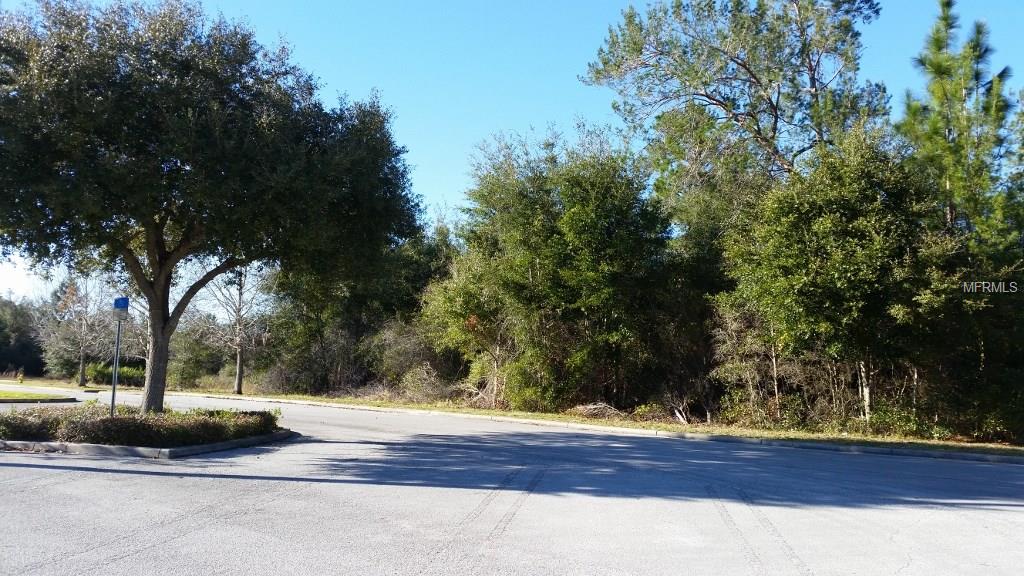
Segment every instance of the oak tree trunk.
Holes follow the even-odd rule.
[[[166,329],[166,323],[160,314],[150,313],[150,327],[145,379],[145,387],[143,393],[141,411],[146,412],[162,412],[168,363],[170,336]]]

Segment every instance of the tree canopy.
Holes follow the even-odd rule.
[[[629,378],[638,371],[655,371],[660,361],[652,355],[658,334],[658,298],[670,291],[672,274],[665,250],[669,224],[649,193],[647,167],[592,133],[574,146],[553,139],[537,146],[515,139],[502,140],[487,150],[478,166],[464,230],[466,252],[454,262],[451,277],[427,288],[424,315],[434,327],[438,344],[459,349],[474,362],[474,374],[491,404],[528,408],[554,408],[581,401],[638,403],[651,389]]]
[[[728,0],[679,0],[672,3],[654,3],[643,15],[631,7],[623,12],[623,22],[612,29],[595,62],[590,64],[588,80],[615,88],[621,98],[617,106],[627,119],[637,123],[658,115],[662,131],[682,121],[697,128],[723,127],[731,146],[754,149],[771,172],[792,172],[799,158],[819,144],[828,142],[860,117],[883,115],[888,105],[883,85],[857,81],[860,35],[856,25],[870,22],[880,14],[876,0],[799,0],[791,2]]]
[[[403,152],[390,135],[387,113],[377,101],[339,104],[329,109],[318,100],[316,79],[291,62],[286,48],[267,50],[242,23],[207,19],[197,5],[172,0],[153,5],[120,1],[101,7],[61,0],[41,2],[34,12],[4,12],[0,21],[0,245],[46,263],[89,264],[125,272],[148,304],[151,329],[144,410],[161,410],[169,338],[193,296],[217,275],[248,262],[264,260],[320,272],[351,271],[370,262],[414,226],[416,202],[409,194]],[[193,282],[179,284],[188,265],[204,269]]]

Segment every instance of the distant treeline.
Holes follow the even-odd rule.
[[[0,296],[0,374],[14,376],[19,373],[29,376],[42,376],[44,369],[42,351],[35,338],[35,325],[31,306]]]

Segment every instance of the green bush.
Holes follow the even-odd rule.
[[[112,367],[102,363],[91,363],[86,366],[86,375],[89,381],[94,384],[111,384],[113,372]],[[118,384],[128,386],[143,386],[145,381],[145,369],[127,366],[121,366],[118,371],[119,375]]]
[[[910,409],[878,402],[872,412],[870,426],[870,431],[875,434],[915,437],[929,436],[927,427]]]
[[[118,406],[116,417],[109,417],[109,407],[93,402],[73,407],[42,407],[0,414],[0,439],[13,440],[73,442],[165,448],[217,442],[272,433],[276,430],[280,411],[257,411],[253,412],[195,409],[183,412],[167,411],[157,414],[140,414],[132,407]]]
[[[641,421],[653,421],[662,420],[670,417],[668,410],[665,406],[655,403],[646,403],[638,406],[632,411],[631,415],[634,420]]]
[[[778,413],[779,417],[774,419],[774,427],[788,430],[805,428],[806,410],[802,400],[798,394],[783,394],[780,398]],[[775,402],[772,398],[770,401],[770,413],[774,416],[775,410]]]
[[[719,419],[722,423],[743,426],[751,426],[758,427],[767,425],[767,418],[763,407],[758,401],[752,407],[747,389],[738,386],[730,389],[722,398]]]
[[[506,365],[502,375],[505,379],[503,393],[505,402],[510,410],[541,412],[548,412],[557,410],[561,404],[556,396],[559,390],[557,386],[548,375],[530,364],[527,358],[521,358]]]

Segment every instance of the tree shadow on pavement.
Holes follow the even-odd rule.
[[[173,478],[206,478],[227,480],[428,487],[481,490],[508,490],[557,495],[583,494],[598,497],[681,500],[696,499],[736,500],[750,504],[788,506],[876,507],[895,506],[1020,510],[1024,505],[1024,466],[897,456],[854,454],[713,442],[605,434],[538,431],[449,435],[417,435],[393,441],[302,439],[282,444],[154,465],[116,466],[83,459],[34,462],[0,460],[0,468],[46,469]],[[277,464],[269,468],[237,456],[265,455]],[[284,469],[289,473],[268,474]]]
[[[416,435],[407,440],[391,442],[359,442],[377,446],[373,458],[322,458],[318,463],[328,476],[340,476],[371,484],[478,489],[521,489],[527,478],[542,470],[544,479],[532,488],[533,493],[584,494],[600,497],[686,499],[701,498],[739,499],[751,503],[786,506],[874,507],[879,506],[967,506],[979,508],[1019,509],[1024,506],[1024,466],[909,457],[868,455],[634,436],[537,432],[466,435]],[[506,481],[510,473],[523,478],[517,482]]]

